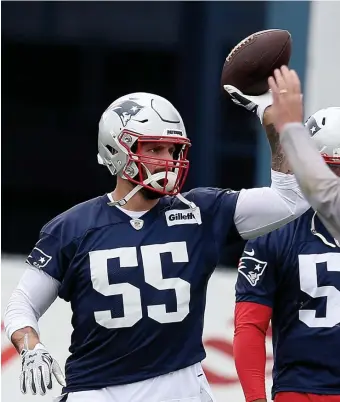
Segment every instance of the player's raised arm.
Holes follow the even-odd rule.
[[[287,30],[272,29],[255,33],[242,41],[230,52],[223,66],[221,81],[224,90],[228,93],[235,104],[245,108],[249,111],[257,114],[260,120],[264,125],[272,151],[272,184],[270,188],[254,189],[241,191],[235,213],[235,223],[239,232],[244,239],[253,238],[271,231],[295,219],[308,209],[308,205],[300,192],[294,178],[290,174],[289,168],[280,146],[279,137],[274,127],[268,108],[272,103],[272,98],[269,88],[267,78],[278,67],[289,62],[291,53],[291,35]]]
[[[226,90],[237,104],[246,108],[247,110],[256,112],[265,129],[272,153],[271,174],[271,178],[272,182],[270,187],[266,187],[241,190],[235,212],[235,224],[241,236],[245,239],[251,239],[269,232],[276,229],[297,218],[309,208],[309,205],[302,194],[289,166],[280,144],[279,135],[276,131],[273,121],[271,110],[272,96],[268,93],[258,96],[251,96],[245,95],[237,89],[230,86],[226,86]]]

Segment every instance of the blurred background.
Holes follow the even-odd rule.
[[[41,227],[50,219],[75,204],[112,190],[116,182],[107,169],[97,164],[97,127],[101,114],[112,101],[122,95],[138,91],[153,92],[170,100],[181,113],[193,145],[190,151],[191,167],[185,190],[198,186],[213,186],[237,189],[270,184],[270,152],[257,118],[233,104],[221,93],[220,74],[226,56],[238,42],[253,32],[271,28],[289,29],[293,38],[293,52],[291,66],[296,69],[303,83],[306,116],[322,107],[339,106],[336,96],[340,83],[338,70],[340,63],[340,2],[277,1],[173,2],[70,2],[10,2],[2,1],[1,5],[2,51],[2,310],[23,269],[24,256],[33,247]],[[238,384],[230,349],[232,334],[233,289],[236,272],[235,268],[243,243],[225,250],[220,269],[212,279],[208,301],[205,338],[208,354],[205,368],[219,401],[229,397],[242,401],[242,393]],[[6,340],[2,339],[3,401],[8,402],[14,386],[18,392],[19,362]],[[61,319],[65,342],[57,341],[55,356],[61,360],[66,357],[69,340],[69,307],[64,315],[64,303],[56,306],[57,317],[43,318],[42,327],[46,326],[46,341],[53,353],[54,319]],[[218,282],[223,283],[229,292],[217,290]],[[18,393],[14,401],[30,401]],[[226,309],[218,309],[222,299]]]

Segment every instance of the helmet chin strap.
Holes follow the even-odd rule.
[[[123,206],[143,187],[142,185],[138,185],[132,189],[125,197],[119,200],[110,202],[107,203],[108,206],[117,206],[117,205],[121,207]]]
[[[109,202],[108,205],[111,206],[117,206],[115,205],[123,206],[141,189],[143,188],[143,185],[138,185],[132,189],[125,197],[117,201]],[[149,176],[148,178],[143,181],[143,184],[146,185],[154,181],[160,180],[165,178],[165,176],[164,172],[160,172]]]
[[[199,225],[202,223],[199,209],[193,201],[189,201],[185,198],[179,193],[176,196],[180,201],[188,206],[191,210],[196,220]],[[117,205],[121,207],[125,205],[139,190],[143,188],[143,185],[138,185],[132,189],[125,197],[119,200],[106,203],[109,206],[117,206]],[[145,186],[153,181],[161,180],[165,178],[164,172],[160,172],[150,176],[142,182]]]
[[[340,247],[340,243],[335,239],[334,238],[335,244],[328,242],[328,240],[321,234],[316,231],[315,226],[315,217],[317,213],[318,212],[315,212],[312,218],[311,225],[311,230],[312,234],[320,238],[324,244],[334,248],[337,246]]]

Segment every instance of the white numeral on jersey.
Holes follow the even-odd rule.
[[[108,250],[103,250],[93,251],[89,253],[90,260],[91,278],[94,289],[105,296],[116,295],[121,294],[123,299],[124,313],[124,317],[112,318],[110,310],[104,311],[98,311],[94,312],[96,322],[104,327],[109,328],[130,327],[137,323],[142,318],[141,299],[140,290],[136,287],[128,283],[113,284],[109,284],[107,262],[111,258],[119,258],[121,268],[130,268],[138,265],[137,258],[137,251],[135,247],[127,247]]]
[[[106,328],[113,328],[130,327],[137,323],[142,317],[142,306],[140,289],[128,283],[110,284],[108,277],[108,268],[107,263],[109,259],[115,258],[119,258],[119,263],[121,268],[129,268],[138,266],[136,247],[124,247],[116,249],[93,251],[89,253],[90,261],[91,278],[94,289],[105,296],[118,295],[122,295],[123,302],[124,316],[117,318],[112,318],[110,310],[93,312],[97,323]],[[173,312],[166,312],[166,308],[165,304],[148,306],[148,316],[153,319],[161,323],[166,323],[182,321],[189,314],[190,290],[190,284],[186,281],[180,278],[170,278],[164,279],[162,273],[161,254],[166,253],[171,253],[173,262],[188,262],[188,256],[186,242],[171,242],[171,243],[142,246],[141,251],[145,277],[145,282],[159,290],[167,290],[171,289],[175,290],[177,305],[177,311]]]
[[[153,319],[161,323],[180,322],[189,314],[190,288],[190,284],[186,281],[180,278],[172,278],[164,279],[162,275],[161,254],[169,252],[171,253],[173,262],[188,262],[188,258],[186,242],[174,242],[161,245],[160,244],[154,245],[142,246],[141,250],[145,276],[145,281],[157,289],[161,290],[174,289],[176,294],[177,304],[177,312],[166,312],[166,304],[158,305],[148,306],[148,316]]]
[[[340,254],[336,253],[328,253],[324,254],[299,255],[299,268],[300,284],[301,290],[314,298],[323,297],[327,297],[326,308],[326,313],[325,317],[316,317],[316,310],[299,310],[299,319],[310,327],[332,327],[340,322],[340,291],[333,286],[318,286],[317,279],[317,273],[316,264],[326,262],[328,271],[336,271],[340,273]]]

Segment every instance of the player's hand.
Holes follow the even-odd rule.
[[[300,81],[298,76],[294,70],[290,70],[287,66],[282,66],[281,68],[274,71],[274,76],[268,79],[269,86],[272,92],[273,98],[273,105],[271,109],[271,117],[276,129],[280,134],[285,124],[297,122],[302,123],[303,119],[303,104]]]
[[[272,105],[273,101],[272,95],[270,91],[264,94],[257,96],[253,96],[244,94],[238,89],[233,86],[229,85],[224,85],[224,88],[228,93],[231,97],[232,101],[236,104],[243,107],[251,112],[256,113],[262,124],[263,120],[263,116],[265,111],[268,107]]]
[[[20,354],[22,361],[22,371],[20,377],[20,384],[21,392],[25,394],[29,388],[34,395],[38,393],[44,396],[47,390],[52,388],[52,374],[54,375],[60,385],[66,386],[65,378],[58,363],[51,356],[46,350],[43,345],[39,343],[31,351],[26,344]]]

